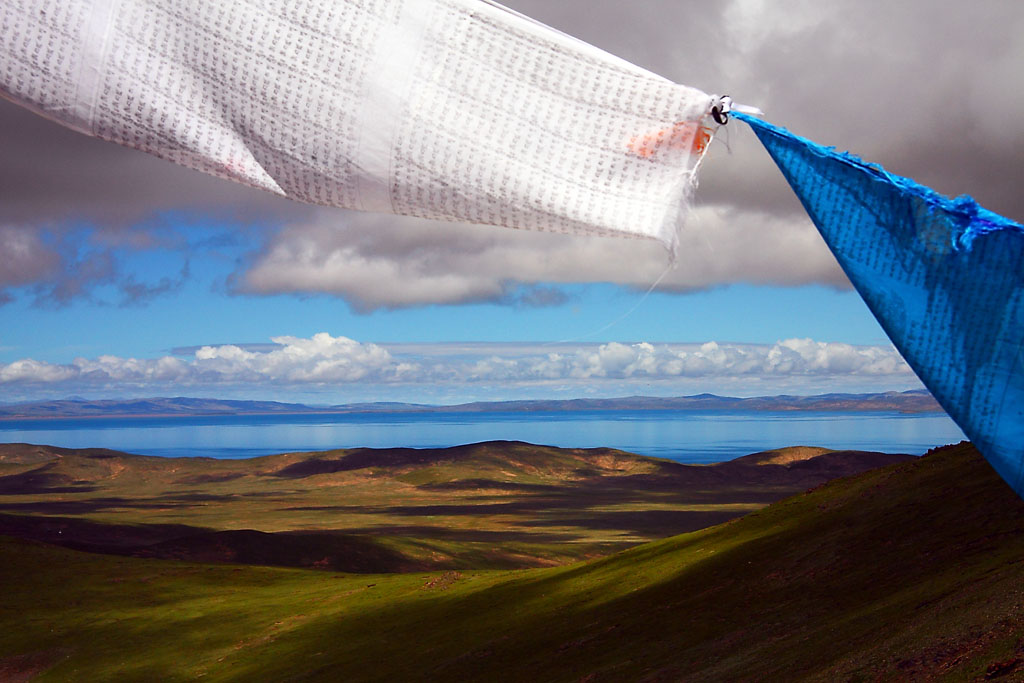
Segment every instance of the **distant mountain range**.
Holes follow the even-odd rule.
[[[265,401],[227,400],[183,397],[110,400],[71,399],[0,405],[0,419],[117,417],[231,415],[388,413],[507,412],[613,411],[632,410],[785,411],[889,412],[909,413],[942,412],[941,407],[927,391],[915,391],[860,394],[825,394],[813,396],[795,396],[785,395],[747,398],[726,397],[709,394],[675,397],[655,397],[637,396],[614,398],[480,402],[444,406],[393,402],[363,403],[324,406]]]

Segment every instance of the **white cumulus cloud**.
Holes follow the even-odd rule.
[[[790,339],[767,345],[720,344],[713,341],[698,345],[636,343],[626,344],[616,342],[579,348],[569,353],[552,353],[508,359],[494,356],[476,362],[466,379],[528,381],[532,379],[638,379],[669,380],[675,378],[728,378],[743,377],[758,378],[805,376],[908,376],[911,371],[893,347],[857,346],[842,343],[818,342],[808,339]]]
[[[864,391],[918,387],[915,376],[892,346],[861,346],[794,338],[771,344],[744,344],[709,342],[701,344],[606,343],[602,344],[467,343],[384,346],[321,333],[308,337],[274,336],[272,345],[234,345],[200,346],[187,355],[140,359],[107,355],[60,364],[24,359],[0,366],[0,383],[11,397],[96,390],[151,395],[169,390],[223,393],[241,389],[256,391],[299,390],[326,393],[336,389],[359,400],[358,389],[389,387],[406,392],[405,401],[436,393],[438,387],[447,387],[447,393],[501,398],[527,390],[613,393],[637,387],[660,394],[712,389],[737,396],[775,390],[800,393],[858,387]]]

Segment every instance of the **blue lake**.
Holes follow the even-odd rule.
[[[564,447],[612,447],[641,454],[694,463],[718,462],[765,449],[794,445],[921,454],[931,447],[958,442],[966,437],[946,414],[905,415],[889,413],[634,411],[577,411],[555,412],[372,414],[73,419],[0,421],[0,442],[25,442],[74,448],[99,447],[147,455],[240,458],[286,452],[355,447],[443,447],[489,440],[517,440]]]

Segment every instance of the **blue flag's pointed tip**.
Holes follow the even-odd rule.
[[[966,194],[950,199],[910,179],[888,173],[883,168],[800,137],[753,116],[738,112],[734,116],[750,125],[788,181],[839,262],[887,334],[938,401],[1015,491],[1024,497],[1024,225],[987,210]]]

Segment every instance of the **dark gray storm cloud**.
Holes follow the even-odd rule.
[[[182,253],[180,273],[156,278],[151,283],[124,269],[125,252],[159,249],[187,249],[179,234],[159,216],[164,211],[201,215],[244,225],[253,220],[297,221],[309,215],[312,208],[162,161],[151,156],[92,138],[57,125],[0,97],[0,306],[11,301],[10,287],[28,286],[27,294],[38,306],[64,306],[75,300],[90,298],[98,287],[112,284],[119,294],[118,305],[138,305],[178,290],[189,276],[187,253]]]
[[[1024,219],[1024,195],[1018,187],[1024,172],[1024,40],[1024,4],[1016,0],[942,1],[840,0],[728,0],[716,3],[680,1],[507,0],[512,7],[671,79],[763,108],[767,119],[816,141],[846,149],[950,195],[969,193],[988,208],[1018,220]],[[72,298],[89,288],[62,274],[61,258],[40,236],[42,230],[60,231],[70,218],[91,222],[98,242],[130,249],[154,248],[163,238],[149,218],[167,209],[211,213],[242,224],[255,217],[275,225],[254,258],[241,265],[231,281],[245,294],[326,293],[346,298],[359,309],[489,300],[513,305],[557,303],[550,290],[528,297],[511,295],[522,285],[603,280],[644,288],[665,268],[665,254],[651,245],[593,240],[571,247],[563,237],[432,223],[300,205],[79,135],[0,100],[0,288],[36,284],[43,294]],[[678,268],[662,281],[662,289],[682,292],[736,282],[790,285],[817,283],[841,286],[846,282],[776,169],[748,129],[734,121],[720,135],[703,167],[696,212],[685,233]],[[125,296],[139,299],[173,290],[180,277],[147,284],[123,282]],[[92,280],[109,277],[96,260]]]
[[[244,217],[278,211],[293,217],[300,216],[308,207],[169,163],[142,153],[86,136],[58,125],[0,97],[0,224],[47,224],[60,219],[84,219],[114,230],[135,224],[163,209],[213,211],[229,217]]]
[[[844,148],[950,195],[971,193],[983,206],[1021,221],[1024,217],[1024,195],[1017,190],[1024,167],[1024,89],[1019,87],[1024,69],[1024,5],[1017,0],[952,1],[948,0],[831,0],[736,0],[718,3],[676,2],[646,0],[625,3],[577,1],[512,0],[516,8],[674,80],[712,92],[732,94],[736,100],[763,108],[767,119],[821,143]],[[734,158],[716,152],[703,171],[702,200],[777,211],[796,210],[777,174],[743,126],[729,126]]]
[[[57,269],[60,259],[59,255],[42,240],[36,232],[29,228],[0,225],[0,288],[30,284],[40,277],[52,275]]]

